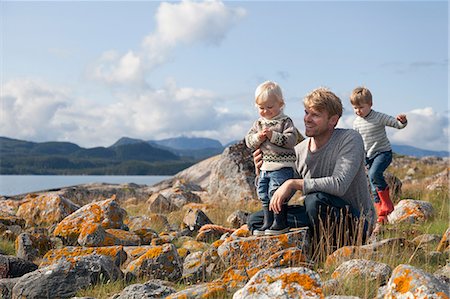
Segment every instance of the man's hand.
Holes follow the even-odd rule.
[[[253,152],[253,156],[255,168],[255,172],[257,176],[259,175],[261,166],[262,166],[263,161],[262,160],[262,153],[260,149],[259,148]]]
[[[303,188],[303,180],[301,179],[290,179],[286,181],[274,192],[274,193],[270,201],[269,208],[269,210],[271,210],[275,213],[279,213],[281,210],[282,205],[286,202],[295,191],[304,189]]]

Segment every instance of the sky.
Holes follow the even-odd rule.
[[[300,131],[304,132],[302,98],[316,87],[327,87],[341,98],[345,112],[337,126],[351,129],[354,116],[349,100],[352,88],[365,85],[373,94],[373,109],[394,116],[405,112],[409,125],[403,130],[386,128],[391,143],[433,150],[449,150],[448,51],[448,1],[167,1],[1,1],[0,6],[0,97],[1,101],[0,136],[37,142],[54,141],[69,141],[84,147],[109,146],[123,136],[151,141],[181,136],[214,138],[223,144],[243,138],[258,115],[254,102],[254,91],[259,84],[267,80],[275,81],[281,86],[286,104],[284,112],[291,117]]]

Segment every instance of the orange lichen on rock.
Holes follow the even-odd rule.
[[[226,270],[225,270],[220,279],[221,282],[225,285],[229,285],[229,287],[234,288],[238,287],[239,285],[243,285],[249,280],[249,276],[242,270],[236,269],[231,267]]]
[[[85,256],[93,254],[105,255],[111,257],[115,262],[118,265],[122,264],[126,259],[127,255],[122,246],[110,246],[106,247],[64,247],[60,249],[54,249],[47,252],[44,256],[40,265],[40,267],[44,267],[58,262],[61,258],[74,263],[76,257]]]
[[[396,291],[403,294],[411,290],[411,282],[413,278],[410,274],[412,272],[408,269],[406,269],[401,276],[394,278],[395,288]]]
[[[67,243],[71,244],[75,243],[80,233],[82,226],[88,223],[99,223],[104,229],[113,228],[118,228],[123,225],[122,220],[126,212],[114,201],[115,195],[109,199],[89,204],[82,207],[62,220],[56,227],[53,233],[56,236],[63,238]]]
[[[219,298],[225,296],[227,292],[227,290],[226,286],[220,283],[216,282],[211,282],[206,285],[206,289],[204,293],[201,296],[201,298],[207,299],[211,298],[212,299]]]

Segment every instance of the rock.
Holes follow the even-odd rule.
[[[212,224],[212,222],[208,217],[202,210],[196,209],[189,209],[186,213],[183,219],[183,223],[192,231],[197,231],[203,226],[207,224]]]
[[[206,265],[202,261],[202,257],[203,253],[201,251],[197,251],[187,255],[183,263],[183,269],[182,280],[186,283],[196,283],[199,281],[205,281],[205,276]]]
[[[65,218],[58,224],[53,232],[54,236],[62,238],[67,245],[73,245],[77,243],[77,240],[83,226],[87,223],[96,223],[101,224],[102,227],[106,229],[111,228],[124,228],[123,219],[127,212],[121,208],[117,203],[114,196],[111,198],[101,201],[88,204],[79,209]]]
[[[331,254],[326,258],[325,266],[329,267],[340,264],[346,261],[359,258],[366,259],[370,259],[376,257],[380,257],[388,255],[391,255],[395,252],[401,253],[407,245],[413,249],[416,247],[412,243],[403,238],[390,238],[392,239],[387,239],[377,242],[365,245],[359,246],[345,246],[338,249]]]
[[[147,203],[148,207],[148,211],[152,213],[168,213],[173,211],[178,210],[178,206],[174,205],[170,200],[161,194],[159,193],[155,193],[148,199]]]
[[[78,242],[81,246],[92,247],[98,247],[118,245],[131,246],[136,246],[140,245],[141,240],[139,236],[132,232],[122,230],[118,229],[105,229],[98,223],[87,223],[81,228],[80,234],[78,238]]]
[[[391,274],[392,270],[388,265],[369,260],[359,259],[354,259],[345,262],[338,266],[332,274],[331,277],[339,281],[351,281],[356,279],[360,279],[366,282],[371,281],[376,281],[383,285],[388,281]]]
[[[165,298],[169,295],[174,293],[177,291],[167,281],[155,279],[153,279],[141,284],[134,284],[130,285],[123,289],[121,293],[117,295],[112,297],[112,299],[130,299],[153,298]]]
[[[199,298],[208,298],[212,299],[219,298],[225,298],[227,291],[226,287],[222,283],[218,282],[212,282],[208,283],[204,283],[191,287],[170,295],[164,299],[183,299],[190,298],[188,299]]]
[[[96,255],[104,255],[111,258],[118,267],[127,260],[127,253],[124,251],[123,246],[94,247],[72,247],[68,246],[59,249],[55,249],[51,250],[45,254],[41,262],[40,267],[44,267],[60,262],[60,260],[65,260],[73,263],[74,262],[81,257],[85,256]]]
[[[238,228],[247,223],[247,219],[250,214],[250,213],[245,211],[239,210],[237,210],[227,217],[227,222],[230,223],[233,228]]]
[[[201,197],[194,193],[189,191],[184,191],[179,189],[171,188],[173,189],[168,189],[160,192],[169,202],[169,207],[170,207],[172,211],[181,209],[183,206],[189,203],[201,203]]]
[[[251,152],[246,146],[243,140],[238,143],[227,147],[222,154],[205,160],[180,172],[175,175],[176,179],[183,179],[199,185],[208,192],[211,198],[215,200],[223,199],[237,203],[243,200],[249,200],[257,198],[254,182],[255,176],[253,160]]]
[[[53,193],[49,193],[47,194],[43,194],[39,196],[35,196],[27,195],[24,200],[26,201],[20,205],[16,215],[25,219],[27,227],[44,226],[49,226],[56,224],[75,211],[80,208],[80,207],[64,197]]]
[[[47,252],[52,249],[53,243],[50,237],[46,235],[42,234],[38,234],[22,233],[17,238],[15,243],[16,245],[16,256],[31,261],[39,257],[41,257]]]
[[[50,191],[35,192],[34,194],[38,195],[53,193],[68,199],[79,206],[85,205],[95,201],[98,201],[115,196],[118,202],[123,202],[130,198],[135,198],[141,202],[145,202],[152,193],[151,187],[146,185],[140,185],[131,183],[119,184],[97,183],[91,183],[89,184],[81,184],[79,185],[61,188],[56,191]],[[13,198],[20,198],[24,196],[17,195]]]
[[[441,239],[442,238],[438,235],[434,234],[423,234],[414,238],[412,241],[416,246],[421,246],[431,244],[429,243],[434,244],[435,247],[437,243],[438,244]]]
[[[402,200],[395,206],[394,210],[388,217],[389,223],[403,223],[401,222],[412,223],[423,222],[428,219],[432,217],[434,211],[431,203],[424,201],[408,199],[406,200]]]
[[[150,214],[152,215],[135,216],[131,217],[127,217],[124,222],[129,228],[129,230],[134,232],[139,235],[138,231],[147,231],[150,229],[154,231],[162,231],[170,229],[170,225],[168,221],[166,216],[161,214]]]
[[[306,252],[308,247],[307,236],[307,228],[304,229],[298,229],[288,233],[276,236],[271,236],[257,237],[255,236],[239,238],[235,238],[231,237],[221,244],[218,248],[218,253],[226,267],[232,266],[238,268],[251,268],[257,266],[268,257],[282,250],[293,247]]]
[[[446,265],[439,269],[433,274],[436,276],[444,276],[450,279],[450,263],[448,262],[447,261]]]
[[[299,298],[323,298],[322,285],[319,275],[315,272],[306,268],[300,267],[294,267],[290,268],[263,269],[254,275],[247,284],[233,295],[233,299],[248,298],[268,298],[275,299],[288,298],[292,299]]]
[[[182,270],[183,265],[181,260],[175,247],[173,244],[165,244],[160,246],[154,246],[137,259],[128,264],[126,272],[128,272],[137,277],[145,277],[157,279],[166,279],[170,281],[175,281],[181,278],[183,269]]]
[[[48,266],[22,276],[14,286],[12,292],[12,299],[27,298],[67,298],[75,295],[77,291],[99,282],[114,281],[123,277],[122,273],[119,268],[115,265],[111,258],[104,256],[93,255],[76,258],[73,262],[65,261],[60,261],[59,263]]]
[[[15,278],[10,278],[0,279],[0,298],[5,299],[10,299],[12,296],[12,290],[14,286],[20,278],[21,277],[17,277]]]
[[[5,211],[0,210],[0,223],[6,226],[10,226],[17,225],[23,228],[25,227],[26,222],[23,218],[15,216],[13,213],[3,212]]]
[[[27,260],[18,257],[6,255],[0,255],[0,278],[10,278],[19,277],[25,274],[36,270],[38,267],[37,265]]]
[[[209,248],[210,246],[210,245],[204,242],[200,242],[195,240],[187,240],[182,243],[181,248],[185,248],[190,252],[195,252],[199,251],[203,252]]]
[[[399,265],[394,269],[391,277],[387,285],[385,298],[449,298],[449,290],[448,286],[439,281],[435,276],[409,265]]]

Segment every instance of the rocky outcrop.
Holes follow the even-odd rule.
[[[177,174],[174,178],[183,179],[197,184],[207,191],[211,198],[218,199],[225,199],[234,202],[238,202],[242,200],[249,200],[257,198],[254,185],[255,171],[251,151],[246,147],[245,143],[242,141],[225,149],[221,155],[210,158],[195,165]]]

